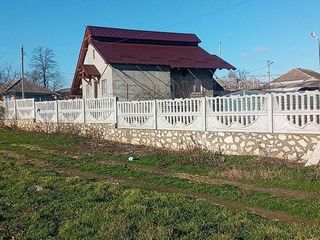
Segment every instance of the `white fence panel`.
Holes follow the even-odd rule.
[[[58,105],[58,121],[60,122],[73,123],[83,123],[84,121],[84,100],[82,99],[76,99],[74,100],[65,100],[57,101]]]
[[[157,121],[158,129],[165,129],[188,130],[202,130],[205,119],[202,114],[206,112],[205,111],[203,101],[205,98],[193,98],[189,99],[185,99],[165,100],[157,100]]]
[[[55,101],[46,101],[44,102],[37,102],[35,103],[36,115],[36,121],[39,122],[57,122],[57,102]]]
[[[3,105],[5,109],[5,118],[8,119],[14,119],[16,118],[15,111],[15,101],[13,100],[9,100],[11,101],[5,101],[4,100]]]
[[[155,108],[156,107],[155,102],[157,101],[132,101],[130,102],[118,102],[117,104],[118,126],[120,128],[132,128],[151,129],[155,129],[156,127]]]
[[[303,133],[320,133],[320,91],[311,91],[313,92],[293,93],[282,93],[274,94],[273,102],[274,106],[273,118],[274,120],[274,132],[282,132],[286,133],[290,132]]]
[[[92,123],[117,123],[119,128],[164,129],[187,130],[228,131],[241,132],[258,132],[297,133],[320,134],[320,91],[311,91],[309,92],[285,93],[278,93],[254,95],[222,97],[198,98],[167,100],[136,101],[128,102],[117,102],[116,98],[94,99],[83,99],[41,102],[34,103],[34,99],[23,99],[0,102],[0,105],[5,106],[5,119],[31,119],[36,118],[36,122],[50,122],[81,123],[85,122]]]
[[[259,95],[241,96],[219,97],[215,97],[207,98],[206,104],[207,102],[206,110],[207,112],[206,117],[207,131],[227,131],[250,132],[268,132],[269,128],[268,116],[267,101],[270,96],[269,94],[267,95]]]
[[[16,101],[16,107],[17,115],[17,119],[33,119],[35,115],[34,112],[35,111],[34,106],[34,99],[19,99],[17,100]]]
[[[86,122],[91,123],[115,123],[115,110],[116,98],[103,98],[101,99],[86,99],[85,102],[85,118]]]

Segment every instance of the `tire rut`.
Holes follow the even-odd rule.
[[[295,216],[290,215],[285,213],[275,212],[259,208],[254,207],[250,207],[231,201],[205,194],[197,193],[187,190],[177,188],[169,187],[164,187],[153,184],[143,181],[135,179],[129,178],[113,178],[106,175],[96,174],[89,172],[68,168],[63,168],[56,165],[48,162],[44,160],[27,158],[24,156],[11,151],[4,150],[0,150],[0,154],[12,159],[17,160],[25,164],[30,164],[34,166],[45,170],[49,170],[72,177],[76,177],[84,179],[94,179],[98,180],[107,181],[108,183],[126,186],[144,188],[166,194],[179,194],[201,201],[235,210],[245,211],[259,216],[277,221],[291,223],[308,224],[306,225],[314,224],[314,221]]]
[[[152,167],[139,165],[135,164],[126,164],[126,165],[130,170],[139,171],[158,174],[169,177],[176,177],[182,179],[188,180],[194,182],[207,184],[212,185],[216,185],[223,184],[232,186],[237,187],[241,189],[252,191],[267,193],[275,196],[282,197],[289,197],[297,199],[306,199],[310,198],[320,200],[320,196],[314,193],[307,192],[303,191],[286,189],[273,187],[263,187],[255,185],[218,178],[213,178],[208,176],[195,174],[191,174],[182,172],[173,172],[169,170],[156,167]],[[62,154],[52,150],[47,150],[35,145],[23,144],[10,144],[16,146],[20,146],[26,148],[30,150],[39,151],[52,154]],[[107,165],[119,166],[123,166],[124,164],[120,162],[111,160],[101,161],[100,162]],[[64,154],[73,159],[78,161],[79,156]]]

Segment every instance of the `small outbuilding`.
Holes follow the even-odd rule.
[[[46,101],[55,99],[55,93],[50,90],[46,88],[37,85],[29,81],[25,80],[23,81],[24,97],[27,98],[33,98],[37,101]],[[6,82],[1,85],[0,86],[0,98],[5,99],[12,99],[10,98],[21,99],[22,97],[22,81],[21,79],[19,80],[11,80]]]

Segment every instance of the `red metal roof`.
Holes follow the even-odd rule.
[[[96,65],[83,65],[82,67],[84,71],[87,75],[96,76],[100,76],[100,74],[98,70],[95,66]]]
[[[99,27],[88,26],[86,30],[83,42],[80,51],[77,66],[74,77],[71,90],[71,95],[81,95],[80,85],[81,81],[80,73],[88,46],[91,43],[103,58],[105,62],[112,64],[157,65],[164,65],[173,68],[197,68],[220,69],[236,69],[234,67],[219,57],[210,54],[197,45],[202,41],[194,34],[162,32],[134,30]],[[88,71],[96,71],[89,68]]]
[[[214,55],[211,55],[200,47],[196,46],[181,46],[159,45],[143,44],[115,43],[103,42],[92,40],[91,43],[96,49],[107,63],[114,64],[132,64],[155,65],[162,65],[169,66],[172,68],[203,68],[234,69],[234,67],[220,58]]]
[[[195,34],[185,33],[160,32],[154,31],[150,31],[134,30],[126,29],[110,28],[104,27],[88,26],[87,29],[89,32],[91,37],[94,38],[98,37],[111,38],[127,40],[131,39],[140,40],[153,40],[160,41],[190,43],[196,43],[196,44],[201,42],[199,38]]]

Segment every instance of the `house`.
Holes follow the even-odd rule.
[[[70,95],[74,97],[92,98],[111,97],[116,96],[121,100],[139,100],[159,98],[170,98],[191,97],[209,95],[213,95],[215,91],[221,91],[224,89],[213,79],[213,75],[217,69],[235,69],[234,67],[222,59],[207,52],[199,46],[200,40],[195,34],[162,32],[121,29],[101,27],[88,26],[85,31],[71,88]]]
[[[264,86],[264,84],[260,81],[256,79],[251,79],[241,80],[235,77],[230,77],[226,78],[220,78],[215,80],[223,87],[226,92],[232,92],[242,90],[258,90],[263,88]]]
[[[33,98],[37,101],[40,101],[53,100],[55,95],[52,91],[46,88],[37,85],[29,81],[25,80],[23,82],[24,93],[24,97],[27,98]],[[21,99],[22,97],[22,83],[21,79],[19,80],[11,80],[6,82],[1,85],[0,86],[0,95],[2,99],[10,99],[13,97],[17,99]]]
[[[240,96],[257,95],[261,95],[269,93],[267,91],[259,90],[237,90],[239,91],[235,91],[224,94],[225,97],[234,96]]]
[[[316,90],[320,90],[320,74],[314,71],[306,69],[300,68],[296,68],[275,79],[266,86],[264,88],[273,91],[295,91]]]
[[[58,99],[69,99],[70,97],[70,90],[72,89],[68,88],[61,88],[63,89],[56,90],[55,93]]]

